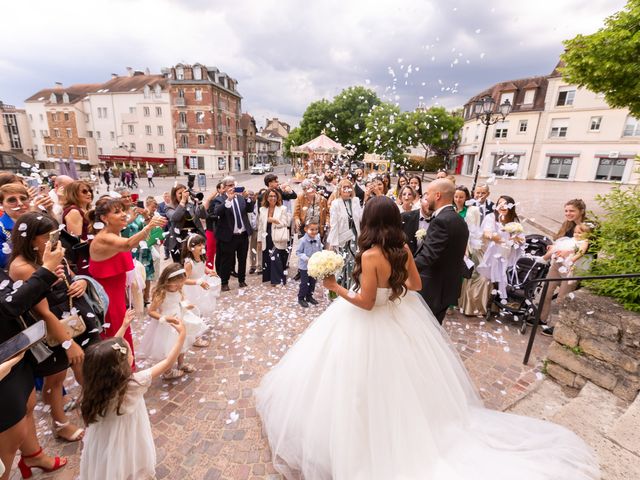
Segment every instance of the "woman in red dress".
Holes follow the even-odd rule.
[[[95,209],[89,213],[90,228],[96,233],[90,247],[89,273],[103,286],[109,298],[109,305],[105,317],[105,328],[102,334],[104,338],[113,337],[122,325],[126,310],[126,295],[127,273],[133,271],[134,267],[131,250],[139,247],[139,243],[147,238],[154,227],[162,227],[166,221],[161,217],[154,216],[142,230],[129,238],[124,238],[119,234],[128,224],[128,213],[120,199],[107,198],[98,199]],[[133,341],[130,328],[128,328],[124,336],[133,350]]]

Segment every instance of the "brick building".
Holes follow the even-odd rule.
[[[180,64],[161,70],[168,83],[171,102],[171,111],[174,128],[178,171],[188,173],[204,173],[208,175],[223,175],[248,169],[248,159],[244,156],[241,141],[243,133],[240,127],[241,109],[241,96],[237,90],[237,81],[216,68],[197,63],[192,65]]]
[[[257,162],[257,156],[256,139],[257,129],[255,119],[250,115],[246,113],[241,114],[240,127],[242,134],[240,140],[241,148],[245,159],[249,168]]]

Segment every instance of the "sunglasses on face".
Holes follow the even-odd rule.
[[[5,199],[5,202],[9,204],[17,204],[18,202],[25,203],[28,201],[28,197],[24,196],[19,196],[21,197],[9,197]]]
[[[82,194],[92,194],[93,196],[93,191],[88,189],[84,189],[79,192]]]

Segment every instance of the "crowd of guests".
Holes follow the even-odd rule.
[[[290,281],[288,273],[293,251],[297,260],[298,302],[303,309],[317,304],[314,279],[306,272],[310,256],[323,249],[333,249],[346,259],[337,282],[350,289],[364,205],[376,196],[389,197],[401,212],[407,244],[418,257],[433,218],[443,206],[452,206],[467,226],[466,274],[454,272],[454,280],[462,284],[459,301],[451,305],[466,315],[485,315],[491,295],[506,296],[507,272],[524,253],[524,238],[513,198],[503,195],[492,202],[488,185],[479,185],[473,193],[444,173],[437,176],[451,182],[447,188],[424,190],[421,176],[399,175],[394,185],[389,174],[366,176],[360,168],[354,171],[326,171],[323,176],[309,175],[295,192],[290,184],[281,185],[276,174],[265,175],[263,188],[255,192],[237,184],[233,177],[226,177],[204,198],[178,182],[158,201],[153,197],[140,199],[126,182],[101,197],[94,194],[92,183],[60,175],[37,187],[27,187],[20,176],[0,172],[0,313],[0,343],[42,318],[47,326],[47,342],[0,366],[0,385],[4,394],[0,396],[0,460],[8,470],[17,451],[20,455],[19,467],[24,479],[36,468],[49,473],[64,466],[66,458],[47,456],[39,446],[33,414],[36,387],[42,390],[42,399],[48,406],[54,436],[69,442],[84,440],[80,478],[146,478],[154,475],[155,449],[143,397],[153,378],[176,379],[197,369],[188,360],[189,348],[209,346],[208,321],[215,312],[217,297],[233,287],[247,288],[247,275],[261,275],[262,282],[278,289]],[[550,262],[550,276],[568,276],[588,250],[589,226],[585,219],[585,204],[579,199],[565,204],[565,221],[552,248],[535,261]],[[80,406],[84,425],[77,424],[65,413],[64,384],[69,368],[83,391]],[[150,320],[135,352],[130,322],[145,314]],[[101,459],[112,448],[120,448],[117,464],[107,465]],[[137,370],[136,354],[157,362],[152,368]],[[564,282],[560,284],[560,298],[576,286]],[[543,321],[549,318],[551,294],[542,309]],[[126,449],[130,438],[138,438],[136,448]]]

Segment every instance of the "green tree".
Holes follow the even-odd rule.
[[[346,88],[331,101],[324,99],[311,103],[304,112],[300,125],[291,132],[285,144],[286,151],[290,154],[290,148],[304,143],[320,135],[323,131],[330,137],[352,151],[353,158],[362,158],[366,150],[367,146],[364,140],[365,134],[366,120],[372,107],[382,103],[374,91],[360,86]]]
[[[406,143],[409,146],[418,146],[425,150],[425,153],[422,170],[424,176],[429,158],[434,155],[441,157],[443,166],[450,154],[454,151],[458,141],[458,134],[464,123],[464,119],[449,112],[444,107],[432,107],[428,109],[420,108],[408,113],[404,116]]]
[[[560,71],[568,81],[596,92],[603,93],[608,104],[613,107],[620,108],[628,107],[636,119],[640,117],[640,0],[629,0],[624,9],[605,20],[605,27],[590,35],[579,35],[564,42],[566,51],[561,57],[564,64]]]
[[[353,159],[362,159],[367,150],[367,145],[365,139],[366,120],[371,110],[382,103],[374,91],[361,86],[347,88],[335,97],[332,105],[334,117],[330,122],[332,125],[326,133],[330,135],[333,134],[335,140],[351,150]]]
[[[373,107],[369,113],[365,121],[366,127],[364,134],[364,142],[368,152],[383,155],[396,164],[403,164],[405,161],[405,155],[407,150],[406,141],[406,123],[404,120],[404,114],[401,113],[399,107],[388,103],[382,103]]]

